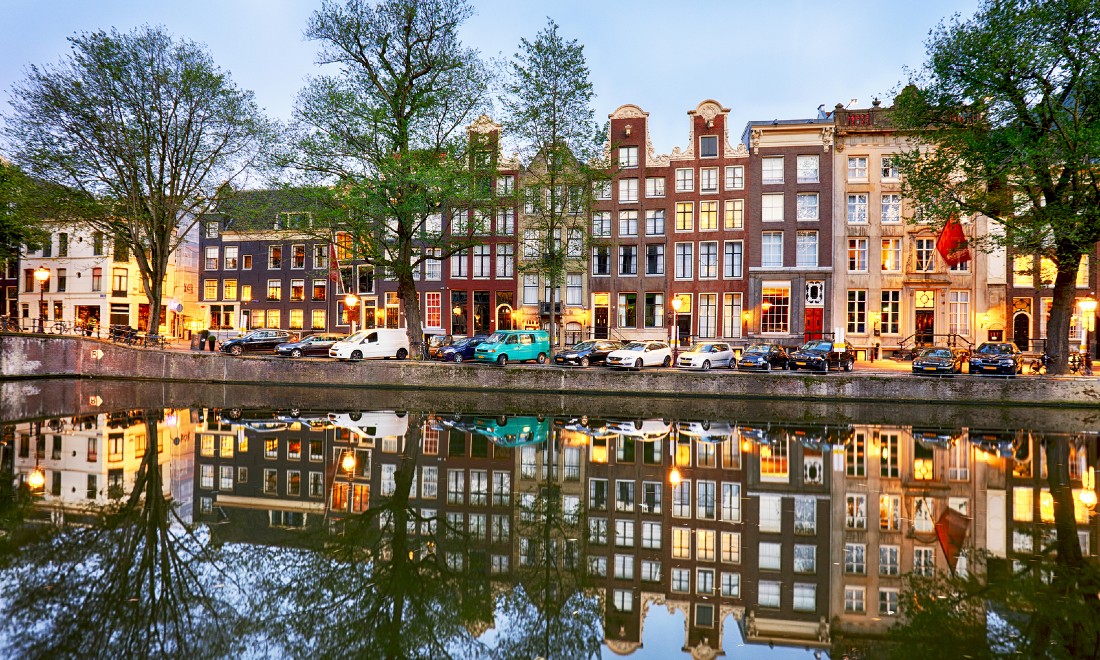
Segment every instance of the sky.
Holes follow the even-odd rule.
[[[924,63],[927,33],[941,20],[958,12],[966,18],[974,13],[979,0],[899,0],[864,3],[809,2],[802,0],[707,0],[687,4],[674,0],[470,0],[477,14],[462,28],[463,41],[489,58],[509,58],[516,52],[521,37],[533,38],[550,17],[559,24],[561,34],[583,45],[596,95],[594,112],[600,124],[620,105],[633,103],[649,113],[652,145],[659,154],[688,144],[688,112],[710,98],[730,109],[730,141],[736,144],[747,121],[815,117],[819,105],[867,107],[878,97],[887,105],[906,75],[906,67],[917,70]],[[315,64],[316,44],[303,40],[304,27],[318,0],[0,0],[0,114],[8,113],[11,86],[23,78],[28,64],[54,64],[67,53],[69,35],[114,27],[124,32],[142,24],[163,25],[173,34],[205,44],[217,65],[230,73],[237,86],[253,91],[260,106],[274,119],[289,120],[296,95],[306,78],[321,71]]]

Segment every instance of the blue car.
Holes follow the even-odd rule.
[[[476,347],[484,341],[487,337],[483,335],[479,335],[468,338],[461,339],[450,345],[442,347],[437,354],[436,358],[443,361],[450,361],[458,363],[473,359]]]

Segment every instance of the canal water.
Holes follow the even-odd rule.
[[[928,657],[940,645],[945,657],[1044,652],[1051,657],[1094,657],[1099,639],[1095,473],[1099,438],[1090,413],[901,407],[890,409],[795,402],[726,402],[535,396],[485,397],[367,390],[203,388],[169,391],[150,383],[22,382],[3,384],[3,524],[0,603],[4,657],[208,657],[709,658]]]

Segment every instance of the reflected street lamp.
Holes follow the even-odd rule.
[[[38,332],[41,333],[45,332],[44,326],[45,316],[45,312],[44,295],[50,275],[50,270],[43,265],[34,271],[34,278],[39,284],[40,295]]]
[[[43,470],[37,465],[30,473],[27,478],[27,484],[32,492],[38,493],[44,488],[45,482],[45,475]]]

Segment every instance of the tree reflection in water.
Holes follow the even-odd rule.
[[[216,594],[226,578],[206,537],[185,525],[166,496],[159,457],[158,413],[144,414],[147,443],[130,495],[83,526],[65,524],[38,530],[4,558],[2,616],[8,657],[41,658],[66,657],[148,657],[225,655],[232,651],[237,642],[233,633],[240,622],[233,605]]]
[[[371,507],[362,512],[330,518],[330,529],[320,530],[311,550],[291,555],[274,548],[266,556],[264,593],[278,604],[268,603],[269,611],[279,611],[278,621],[270,622],[286,652],[293,656],[408,658],[413,657],[485,656],[484,649],[476,637],[492,622],[492,595],[485,568],[487,556],[471,543],[467,530],[449,525],[445,519],[430,518],[409,505],[421,455],[421,415],[413,414],[394,475],[394,491],[387,497],[371,497]]]
[[[1100,569],[1083,556],[1078,535],[1075,497],[1071,486],[1069,446],[1065,436],[1046,437],[1041,443],[1045,451],[1050,504],[1040,503],[1040,517],[1046,521],[1053,517],[1054,535],[1034,540],[1041,551],[1019,566],[982,552],[970,562],[969,570],[961,575],[909,576],[900,601],[904,622],[892,628],[884,644],[874,644],[852,656],[924,659],[933,656],[970,658],[1029,657],[1060,658],[1100,658]],[[1096,515],[1085,508],[1084,516]]]

